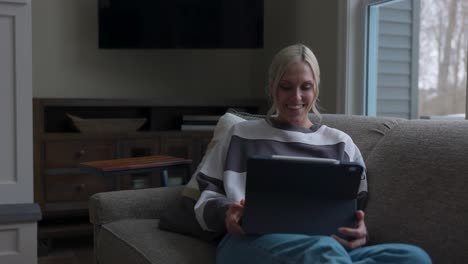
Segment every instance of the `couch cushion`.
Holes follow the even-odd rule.
[[[398,123],[376,147],[367,160],[369,191],[370,197],[368,203],[366,219],[371,240],[377,243],[388,242],[402,242],[414,244],[420,246],[429,252],[435,263],[464,263],[468,257],[467,249],[468,245],[467,235],[468,203],[468,163],[467,159],[468,147],[468,121],[432,121],[412,120]]]
[[[215,263],[215,256],[216,246],[214,243],[204,242],[198,239],[158,229],[158,219],[126,219],[103,225],[98,238],[98,259],[100,264],[107,264],[130,263],[138,264],[159,263],[178,263],[182,264],[187,263]]]

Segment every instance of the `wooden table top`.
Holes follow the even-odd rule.
[[[104,174],[106,173],[123,171],[128,172],[133,170],[150,169],[154,168],[155,169],[173,166],[178,165],[186,165],[191,164],[192,161],[189,159],[180,158],[171,156],[161,155],[151,156],[137,157],[117,159],[86,162],[80,163],[80,167],[84,169],[91,169],[101,173],[98,174]]]

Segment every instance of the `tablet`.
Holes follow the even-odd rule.
[[[248,158],[247,165],[245,203],[245,207],[241,225],[246,234],[290,233],[316,235],[326,235],[339,234],[337,228],[342,227],[356,227],[357,194],[364,168],[360,164],[340,161],[331,159],[285,156],[264,156]]]

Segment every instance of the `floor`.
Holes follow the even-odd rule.
[[[60,239],[56,239],[52,241],[50,249],[45,252],[39,253],[38,264],[93,264],[93,246],[92,237],[86,237],[84,238]]]

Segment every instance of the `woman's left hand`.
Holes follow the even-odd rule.
[[[367,243],[367,229],[364,220],[365,213],[361,210],[356,211],[357,223],[357,227],[355,228],[341,227],[337,230],[341,233],[345,235],[354,238],[350,240],[346,240],[342,238],[335,235],[331,235],[345,248],[351,250],[362,246]]]

